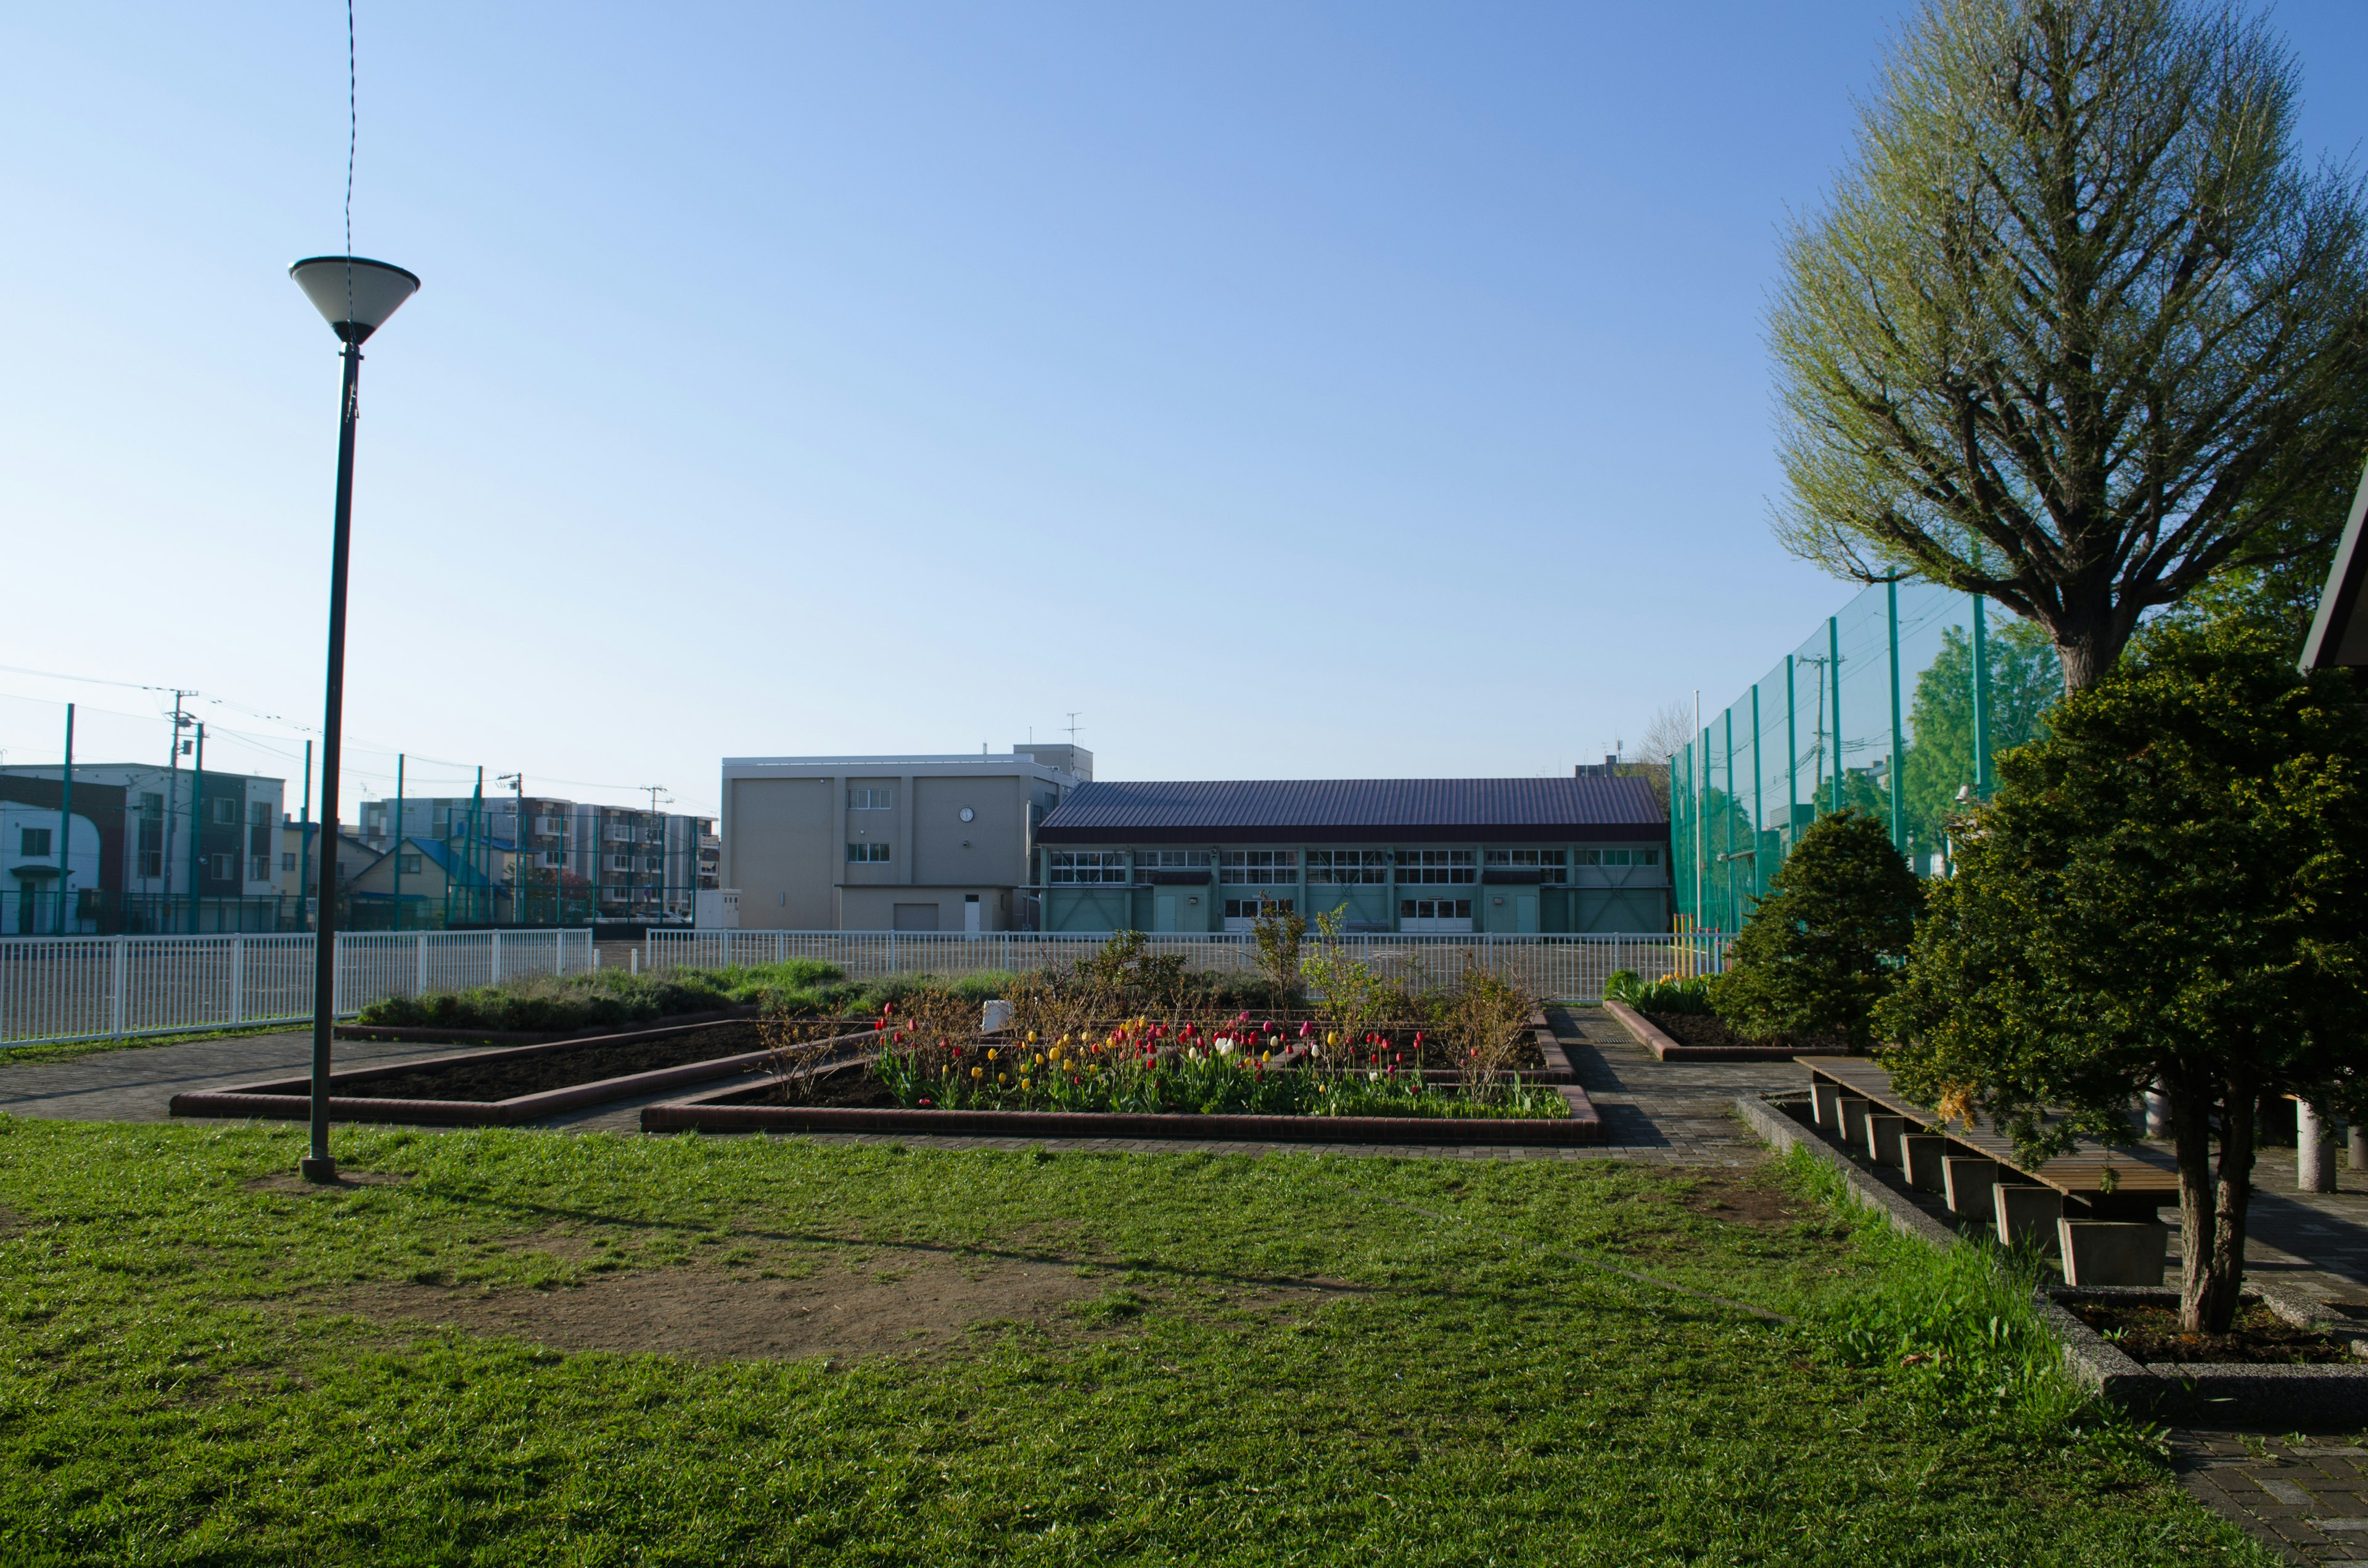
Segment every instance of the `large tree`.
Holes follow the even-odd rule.
[[[1770,320],[1790,496],[1778,507],[1778,532],[1794,552],[1861,581],[1911,574],[1993,598],[2047,629],[2070,690],[2090,686],[2112,665],[2147,609],[2178,601],[2241,554],[2283,556],[2334,536],[2358,465],[2368,355],[2361,187],[2347,172],[2301,168],[2292,144],[2297,73],[2285,49],[2259,21],[2180,0],[1934,0],[1904,39],[1862,117],[1856,160],[1824,212],[1794,227]]]
[[[1989,1115],[2035,1159],[2063,1150],[2076,1133],[2123,1142],[2132,1096],[2158,1082],[2170,1098],[2182,1221],[2182,1324],[2190,1332],[2226,1332],[2239,1299],[2258,1106],[2282,1094],[2339,1098],[2359,1084],[2368,1053],[2368,732],[2349,671],[2301,676],[2276,637],[2239,623],[2155,627],[2099,685],[2062,700],[2048,715],[2049,734],[2001,758],[2002,788],[1960,826],[1956,875],[1934,883],[1902,980],[1877,1018],[1901,1044],[1885,1056],[1901,1090],[1952,1115]]]

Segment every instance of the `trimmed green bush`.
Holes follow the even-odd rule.
[[[1872,1012],[1896,983],[1924,903],[1924,890],[1893,845],[1884,825],[1872,815],[1847,811],[1822,817],[1802,835],[1730,949],[1728,971],[1709,993],[1715,1010],[1736,1032],[1753,1039],[1839,1031],[1861,1052],[1872,1043]]]

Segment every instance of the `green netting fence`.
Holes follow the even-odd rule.
[[[1976,597],[1921,582],[1876,584],[1859,594],[1723,711],[1711,715],[1691,743],[1670,760],[1672,869],[1680,928],[1737,931],[1801,833],[1820,815],[1845,808],[1872,813],[1888,824],[1894,842],[1919,876],[1945,875],[1950,853],[1948,824],[1962,801],[1987,796],[1996,756],[2042,734],[2045,711],[2062,692],[2060,667],[2044,630]]]

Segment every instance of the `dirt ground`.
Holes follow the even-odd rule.
[[[1743,1224],[1758,1229],[1782,1230],[1815,1213],[1814,1205],[1801,1204],[1766,1178],[1748,1173],[1717,1172],[1703,1175],[1677,1201],[1693,1212],[1725,1222]]]

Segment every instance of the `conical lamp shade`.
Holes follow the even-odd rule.
[[[298,261],[289,269],[291,277],[341,339],[357,344],[366,339],[421,286],[419,278],[404,268],[367,258],[344,256],[317,256]]]

